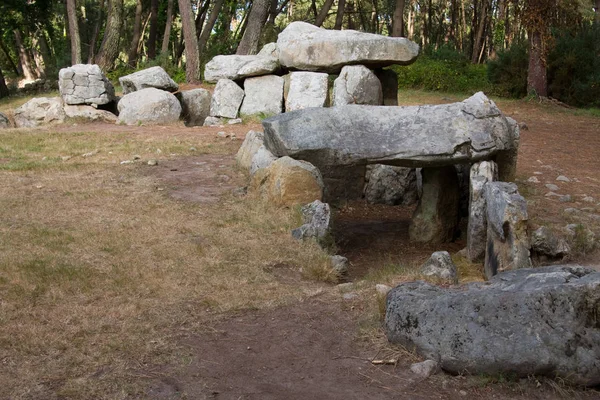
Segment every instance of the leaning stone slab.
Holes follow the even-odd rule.
[[[540,375],[560,378],[577,385],[592,386],[600,384],[600,325],[597,320],[600,309],[600,273],[583,267],[566,265],[504,272],[494,276],[489,282],[468,284],[457,288],[443,288],[422,282],[405,283],[391,290],[387,297],[384,328],[390,341],[415,350],[423,357],[438,361],[442,369],[455,374],[515,374],[519,376]]]
[[[467,254],[467,258],[472,262],[479,262],[483,260],[485,255],[487,228],[486,203],[484,193],[484,187],[489,182],[496,181],[498,177],[497,166],[494,161],[482,161],[472,165],[470,171],[469,210],[469,214],[467,234],[467,244],[466,248]]]
[[[323,195],[323,183],[321,175],[317,169],[311,164],[307,162],[295,160],[289,157],[281,157],[267,168],[259,169],[252,178],[250,188],[275,205],[288,207],[300,204],[306,204],[317,200],[321,200]]]
[[[204,123],[210,112],[211,99],[212,97],[209,91],[205,89],[199,88],[176,93],[176,96],[180,101],[182,108],[182,115],[186,126],[190,127],[195,126],[203,126]]]
[[[85,105],[65,105],[64,109],[66,117],[71,118],[85,120],[93,122],[94,121],[99,121],[111,123],[115,123],[117,120],[117,116],[114,114],[106,110],[97,109],[91,106]]]
[[[104,105],[116,100],[114,88],[112,84],[104,75],[98,65],[94,64],[77,64],[70,67],[59,70],[59,90],[65,104],[70,105],[89,104]]]
[[[178,121],[182,111],[181,105],[174,95],[165,91],[153,88],[146,88],[125,95],[118,103],[119,115],[117,123],[131,125],[153,125],[170,124]]]
[[[292,72],[289,76],[289,88],[287,92],[285,108],[287,112],[314,107],[326,107],[328,98],[328,75],[324,73],[304,72]]]
[[[204,78],[207,82],[216,82],[222,79],[238,80],[247,77],[271,74],[279,69],[279,62],[277,57],[263,53],[256,55],[220,55],[216,56],[205,65]]]
[[[235,157],[237,163],[243,170],[249,171],[251,167],[252,159],[264,142],[264,136],[262,132],[250,130],[248,131],[242,144]]]
[[[15,110],[14,114],[15,124],[17,128],[28,127],[33,127],[46,124],[57,123],[63,123],[66,117],[62,100],[60,97],[48,98],[43,97],[41,98],[33,98]]]
[[[417,202],[418,198],[417,187],[417,181],[415,169],[378,164],[374,164],[367,167],[366,181],[364,193],[367,203],[374,204],[401,205],[411,205]]]
[[[240,111],[240,115],[249,115],[262,114],[269,116],[280,114],[283,110],[283,97],[284,79],[278,76],[271,75],[249,78],[244,81],[244,88],[245,96]]]
[[[513,183],[499,182],[490,182],[485,185],[484,193],[486,205],[487,229],[487,238],[484,268],[485,274],[488,279],[500,272],[531,267],[530,252],[530,245],[527,233],[527,202],[518,192],[517,186]]]
[[[519,142],[519,131],[515,121],[504,116],[492,101],[480,92],[462,102],[431,106],[390,107],[355,105],[342,106],[333,108],[312,108],[289,112],[263,120],[265,131],[265,145],[276,156],[287,156],[308,161],[317,166],[327,181],[331,168],[343,166],[347,167],[370,164],[384,164],[408,167],[431,167],[474,162],[496,158],[503,153],[515,150]],[[500,171],[505,166],[499,165]]]
[[[121,77],[119,81],[123,89],[123,93],[124,95],[147,88],[154,88],[164,90],[170,92],[176,92],[179,88],[176,82],[174,82],[163,68],[159,66],[155,66],[150,68],[135,72],[135,73]]]
[[[375,105],[381,105],[383,101],[382,87],[381,83],[375,74],[365,66],[359,65],[347,66],[343,67],[338,78],[334,79],[332,105],[337,106],[352,104]]]
[[[0,114],[0,129],[10,128],[11,126],[10,122],[8,118],[5,114],[1,113]]]
[[[415,61],[419,53],[419,45],[405,38],[396,38],[350,30],[326,30],[304,22],[293,22],[278,35],[277,45],[279,49],[279,60],[282,65],[288,68],[310,71],[338,72],[344,65],[361,64],[373,68],[382,67],[397,64],[406,65]]]
[[[230,118],[236,118],[244,97],[244,90],[231,80],[227,79],[220,79],[217,84],[214,90],[211,102],[210,112],[210,116]]]

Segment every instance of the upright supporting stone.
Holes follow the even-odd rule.
[[[488,182],[484,189],[485,194],[487,222],[487,240],[484,270],[488,280],[498,273],[505,271],[531,267],[530,252],[530,246],[527,233],[527,204],[525,200],[518,192],[517,187],[514,183],[498,182]]]
[[[467,235],[467,258],[472,262],[478,262],[483,261],[485,254],[487,227],[486,210],[486,203],[484,193],[484,188],[487,183],[497,180],[497,166],[494,162],[488,161],[482,161],[472,165],[470,172],[470,186],[469,215]]]
[[[458,222],[459,193],[456,169],[452,166],[435,168],[426,168],[422,169],[423,183],[423,193],[411,222],[409,230],[410,239],[417,242],[440,243],[452,241]]]

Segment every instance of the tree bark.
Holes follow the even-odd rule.
[[[18,66],[14,61],[12,58],[8,49],[2,40],[1,41],[2,36],[0,34],[0,47],[2,50],[6,58],[9,62],[13,71],[17,76],[21,75],[21,71],[20,71]]]
[[[122,21],[123,0],[110,0],[108,10],[107,22],[103,40],[96,58],[96,62],[104,72],[113,68],[114,64],[119,52],[119,42],[121,29],[123,20]]]
[[[471,62],[474,64],[478,63],[481,50],[483,43],[484,33],[486,21],[487,11],[488,5],[486,0],[482,0],[480,7],[480,14],[478,19],[477,32],[475,38],[473,47],[472,52]]]
[[[338,0],[338,7],[336,15],[336,19],[334,29],[338,30],[342,30],[343,21],[345,6],[346,1],[344,0]]]
[[[5,79],[2,71],[0,67],[0,98],[8,97],[10,93],[5,81]]]
[[[200,7],[201,0],[198,3],[199,10],[196,17],[195,21],[196,33],[199,39],[205,22],[208,11],[209,6],[210,4],[210,0],[205,0],[201,8]]]
[[[544,55],[542,36],[539,31],[534,31],[529,33],[529,61],[527,82],[528,92],[533,92],[538,96],[543,97],[547,97],[547,78],[546,63]]]
[[[315,26],[320,27],[321,27],[327,17],[330,10],[333,4],[334,0],[326,0],[321,9],[315,21]]]
[[[15,39],[18,51],[19,57],[20,62],[24,77],[28,80],[35,80],[37,77],[32,69],[32,63],[29,54],[25,48],[23,44],[22,36],[20,31],[17,28],[14,32]]]
[[[134,68],[137,64],[138,54],[138,48],[140,40],[141,33],[142,15],[143,8],[142,7],[142,0],[137,0],[132,39],[129,50],[128,55],[128,65]]]
[[[213,29],[224,4],[224,0],[216,0],[214,4],[210,14],[207,22],[201,33],[198,43],[199,51],[201,55],[203,53],[210,37],[210,35]]]
[[[171,32],[173,19],[173,0],[168,0],[166,22],[161,48],[161,53],[167,53],[170,41]]]
[[[257,54],[259,43],[262,30],[267,18],[270,5],[270,0],[254,0],[248,18],[248,22],[245,30],[237,49],[236,54],[240,55]]]
[[[595,0],[595,21],[598,23],[600,23],[600,0]]]
[[[185,44],[186,68],[186,81],[189,83],[196,83],[200,81],[200,62],[197,37],[194,17],[191,5],[190,0],[178,0],[179,7],[182,24],[183,35]]]
[[[77,64],[81,64],[82,60],[81,55],[81,44],[78,21],[76,9],[76,0],[66,0],[68,20],[70,37],[71,51],[71,62],[73,65]]]
[[[105,0],[99,0],[99,7],[97,20],[95,22],[93,32],[90,40],[88,58],[87,64],[93,64],[96,54],[96,45],[98,38],[103,17],[104,6]]]
[[[158,0],[151,0],[151,6],[150,13],[151,17],[150,20],[150,26],[147,44],[147,54],[149,59],[155,59],[156,57],[157,28],[158,20]],[[191,10],[191,4],[190,7]]]
[[[405,37],[404,28],[404,20],[403,20],[405,4],[405,0],[396,0],[396,4],[395,9],[393,14],[392,25],[392,29],[391,36],[396,37]]]

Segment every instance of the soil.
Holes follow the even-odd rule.
[[[371,340],[365,340],[361,328],[369,317],[364,305],[373,299],[362,293],[346,301],[335,288],[330,288],[306,301],[282,307],[223,316],[196,333],[177,333],[184,365],[163,365],[139,375],[147,376],[147,390],[142,398],[165,399],[179,398],[198,399],[438,399],[487,398],[502,399],[547,399],[569,397],[587,399],[600,398],[600,392],[565,389],[558,384],[532,378],[506,382],[491,381],[483,377],[468,377],[439,374],[423,381],[410,374],[408,367],[414,358],[409,353],[399,353],[397,365],[373,366],[370,359],[389,356]],[[557,112],[519,101],[500,106],[508,114],[529,128],[522,131],[518,170],[520,188],[527,191],[533,225],[544,223],[559,227],[566,224],[565,207],[589,208],[586,214],[600,216],[600,119]],[[403,262],[415,266],[436,250],[458,251],[465,245],[460,240],[442,247],[409,244],[408,223],[413,210],[409,208],[367,205],[362,202],[352,202],[337,210],[335,216],[337,242],[339,253],[349,258],[352,265],[350,280],[358,280],[368,272],[390,262]],[[233,167],[234,145],[230,155],[202,155],[166,161],[152,171],[173,197],[192,202],[215,202],[220,195],[243,185],[243,180]],[[143,129],[150,133],[178,135],[200,135],[213,138],[221,128],[149,127],[126,127],[91,123],[87,128],[118,131]],[[563,204],[555,197],[546,197],[545,183],[558,184],[560,194],[571,194],[573,202]],[[226,129],[241,139],[248,130],[258,126],[234,125]],[[575,260],[589,265],[600,264],[596,253]],[[584,222],[599,234],[600,221],[583,216]],[[301,278],[283,272],[282,282],[293,285]],[[573,181],[566,183],[556,182],[557,175],[566,175]],[[526,182],[530,176],[537,176],[541,182],[536,184]],[[583,202],[584,195],[594,197],[594,203]]]

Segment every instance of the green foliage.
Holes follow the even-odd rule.
[[[548,58],[549,91],[551,96],[573,106],[583,106],[600,107],[600,25],[596,24],[592,26],[585,26],[576,33],[565,31],[555,32],[555,46]]]
[[[507,97],[522,97],[526,95],[527,91],[527,81],[528,59],[527,47],[526,43],[516,43],[507,50],[499,52],[496,59],[488,62],[487,67],[488,80],[495,85],[499,95]]]
[[[392,67],[397,74],[400,88],[462,93],[472,93],[483,90],[486,94],[496,94],[497,90],[488,82],[485,65],[478,65],[470,64],[465,56],[450,47],[443,46],[436,50],[430,50],[426,49],[416,62],[409,66],[396,66]]]

